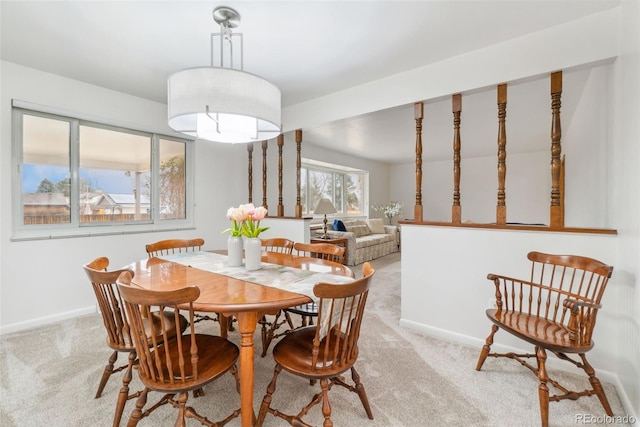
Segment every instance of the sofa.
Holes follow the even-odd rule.
[[[353,266],[368,261],[399,251],[400,239],[398,227],[384,224],[382,219],[370,219],[368,220],[349,220],[345,221],[335,220],[332,226],[328,224],[327,234],[333,237],[347,239],[347,258],[345,264],[349,266]]]

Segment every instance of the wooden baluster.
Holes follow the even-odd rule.
[[[461,94],[454,94],[452,97],[452,109],[454,120],[453,155],[454,192],[453,193],[452,218],[452,223],[461,224],[460,186],[461,160],[461,139],[460,135],[461,109]]]
[[[264,140],[262,142],[263,164],[263,199],[262,206],[268,210],[267,197],[267,155],[268,141]]]
[[[414,116],[416,124],[416,144],[415,148],[416,154],[416,197],[414,209],[414,221],[423,221],[422,191],[422,125],[424,106],[422,102],[414,103]]]
[[[498,163],[497,167],[498,173],[498,190],[497,194],[496,223],[499,225],[506,225],[506,193],[505,189],[506,171],[506,127],[505,122],[506,116],[507,94],[507,84],[500,84],[497,88],[498,120]]]
[[[248,159],[248,203],[252,203],[252,199],[253,169],[253,143],[249,143],[248,145],[247,143]]]
[[[284,137],[282,133],[277,137],[278,153],[279,157],[278,168],[278,184],[279,198],[277,210],[277,216],[284,216],[284,209],[282,193],[283,191],[283,159],[282,157],[283,153]]]
[[[301,153],[302,133],[302,129],[295,130],[295,138],[297,150],[296,176],[296,187],[297,191],[296,196],[295,217],[302,218],[301,191]]]
[[[551,138],[551,179],[552,183],[551,192],[550,217],[550,227],[564,227],[564,219],[562,214],[560,182],[561,172],[561,121],[560,116],[562,85],[562,71],[551,73],[551,99],[552,115]]]

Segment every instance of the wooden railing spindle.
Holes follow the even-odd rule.
[[[498,175],[498,188],[496,214],[496,223],[499,225],[506,225],[506,193],[505,189],[506,171],[507,168],[506,163],[506,120],[507,88],[507,84],[500,84],[497,88],[498,120],[498,163],[497,167]]]
[[[279,197],[277,209],[277,216],[284,216],[284,209],[282,193],[283,191],[283,153],[284,137],[282,133],[277,137],[278,153],[278,185]]]
[[[248,158],[248,204],[253,202],[252,198],[253,176],[253,143],[247,144]]]
[[[268,141],[264,140],[262,142],[263,164],[263,199],[262,206],[268,210],[267,197],[267,155]]]
[[[551,192],[550,217],[550,227],[564,227],[564,219],[562,214],[560,185],[561,169],[561,121],[560,116],[562,85],[562,71],[551,73],[551,101],[552,115],[551,138],[551,179],[552,183]]]
[[[295,138],[297,150],[296,173],[296,196],[295,217],[302,218],[301,191],[301,153],[302,133],[302,129],[295,130]]]
[[[422,102],[414,103],[414,116],[416,124],[416,144],[415,148],[416,156],[416,197],[414,209],[414,221],[423,221],[422,188],[422,123],[424,110],[424,106]]]
[[[452,212],[452,223],[461,224],[460,186],[461,162],[461,139],[460,135],[461,109],[461,94],[454,94],[452,97],[452,107],[454,128],[453,147],[453,164],[454,186]]]

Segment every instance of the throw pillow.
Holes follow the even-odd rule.
[[[384,226],[383,219],[379,218],[381,219],[368,219],[367,224],[372,234],[385,234],[385,230]]]
[[[341,231],[346,232],[347,230],[344,224],[341,220],[335,219],[333,225],[333,229],[337,231]]]
[[[368,226],[366,225],[355,225],[351,227],[350,226],[349,231],[353,232],[355,238],[357,238],[369,235],[371,232]]]

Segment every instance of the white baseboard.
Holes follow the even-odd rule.
[[[97,313],[97,307],[94,305],[80,309],[57,314],[52,316],[42,317],[23,322],[14,323],[6,325],[0,325],[0,335],[3,335],[26,330],[54,323],[78,317]]]
[[[427,336],[461,344],[477,347],[479,352],[485,342],[484,340],[450,331],[404,319],[400,319],[399,326],[422,333]],[[625,416],[629,421],[631,426],[640,426],[640,421],[634,411],[632,403],[617,374],[594,366],[597,372],[599,378],[614,385],[626,412]],[[554,358],[549,358],[547,361],[547,367],[566,372],[575,374],[575,370],[572,371],[566,368],[573,366]],[[503,353],[509,352],[522,353],[530,353],[531,349],[527,350],[493,343],[492,347],[492,351]],[[474,366],[469,369],[475,369]]]

